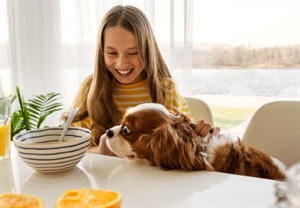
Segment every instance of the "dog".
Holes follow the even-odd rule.
[[[220,134],[209,139],[208,136],[200,136],[195,129],[197,128],[197,124],[193,123],[191,119],[184,114],[180,113],[174,114],[167,110],[163,105],[155,103],[143,103],[127,110],[120,125],[114,126],[106,131],[106,143],[109,149],[118,156],[126,158],[132,161],[145,161],[150,165],[159,167],[166,170],[175,169],[181,169],[187,171],[205,170],[236,174],[270,179],[281,180],[285,179],[285,170],[284,165],[280,161],[257,149],[244,144],[242,140],[233,138]]]

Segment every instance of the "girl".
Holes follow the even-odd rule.
[[[122,117],[127,108],[146,102],[162,103],[170,111],[186,113],[191,118],[191,114],[186,102],[183,98],[177,91],[169,70],[164,61],[159,49],[149,22],[147,18],[143,12],[137,8],[132,6],[115,6],[107,12],[102,21],[99,30],[97,43],[95,69],[93,75],[88,76],[82,83],[74,102],[73,107],[79,107],[80,109],[74,120],[74,125],[90,129],[92,133],[90,152],[94,152],[111,155],[112,153],[107,149],[104,134],[107,129],[115,125],[120,124]],[[63,120],[67,120],[67,114],[64,114]]]

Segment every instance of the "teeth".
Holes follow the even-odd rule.
[[[123,71],[117,70],[118,72],[119,73],[123,75],[129,74],[131,71],[132,70],[121,70]]]

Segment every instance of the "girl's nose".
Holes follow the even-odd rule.
[[[128,61],[126,57],[124,56],[119,56],[117,60],[116,61],[116,68],[119,69],[126,69],[127,66],[128,68]]]

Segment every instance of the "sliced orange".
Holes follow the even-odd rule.
[[[109,208],[120,208],[121,206],[122,200],[122,196],[120,192],[100,189],[78,189],[76,190],[68,190],[64,192],[60,198],[56,201],[55,208]]]
[[[25,194],[6,193],[0,196],[0,207],[7,208],[44,208],[44,202],[39,197],[31,195]]]

